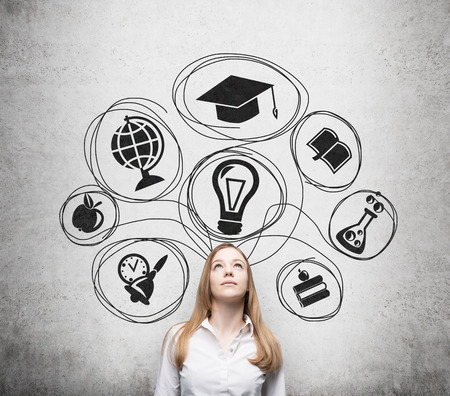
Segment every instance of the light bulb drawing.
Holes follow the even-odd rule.
[[[257,190],[259,185],[259,176],[254,166],[244,160],[238,159],[230,159],[219,164],[213,172],[212,181],[213,186],[219,200],[220,208],[220,219],[217,227],[223,234],[230,235],[235,235],[240,233],[242,229],[242,218],[246,206]]]

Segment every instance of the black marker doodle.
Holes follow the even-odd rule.
[[[145,98],[127,98],[119,100],[92,121],[86,132],[84,143],[86,162],[98,186],[85,186],[73,192],[60,209],[60,221],[65,234],[72,242],[82,245],[95,245],[101,243],[120,227],[118,241],[105,246],[95,257],[92,267],[92,279],[96,295],[102,305],[117,317],[133,323],[152,323],[168,317],[180,306],[189,281],[189,268],[180,246],[190,249],[204,259],[216,243],[231,241],[247,251],[253,266],[295,252],[295,256],[277,261],[284,264],[277,274],[276,286],[281,305],[289,312],[307,321],[327,321],[339,312],[343,298],[343,279],[337,266],[316,249],[296,236],[295,232],[304,232],[302,220],[310,220],[327,244],[344,254],[357,260],[367,260],[381,253],[391,241],[397,228],[397,215],[393,206],[381,193],[368,190],[360,191],[345,198],[337,205],[329,221],[329,242],[309,215],[303,211],[303,180],[325,192],[338,192],[349,188],[358,176],[362,161],[361,143],[355,128],[340,116],[327,111],[316,111],[303,118],[308,106],[308,92],[296,78],[279,66],[265,59],[243,54],[214,54],[195,61],[180,72],[172,86],[172,99],[179,114],[190,127],[204,137],[219,140],[238,140],[243,144],[213,152],[199,160],[178,191],[178,200],[162,199],[179,186],[182,174],[182,153],[175,136],[163,118],[168,113],[162,106]],[[287,198],[287,183],[282,173],[291,166],[281,158],[271,161],[274,151],[271,140],[291,131],[291,150],[299,178],[289,185],[290,203]],[[119,207],[115,200],[121,201],[121,209],[127,209],[126,222],[119,223]],[[148,206],[130,207],[135,203],[148,204],[155,217],[142,216]],[[169,225],[175,225],[183,235],[176,235]],[[137,232],[135,225],[150,226]],[[152,239],[148,234],[156,230],[159,234]],[[120,239],[122,232],[128,239]],[[292,243],[296,249],[288,250]],[[149,263],[156,263],[151,270]]]
[[[310,147],[317,153],[313,158],[314,161],[319,160],[324,161],[333,173],[336,173],[352,156],[350,149],[346,144],[340,141],[336,133],[332,130],[328,128],[323,128],[319,133],[310,140],[307,144]]]
[[[119,241],[106,246],[96,255],[92,267],[92,279],[96,296],[105,308],[121,319],[135,323],[154,323],[167,317],[177,310],[182,301],[189,282],[189,267],[186,259],[176,241],[158,238],[133,238]],[[148,262],[154,259],[158,261],[151,270]],[[170,271],[162,271],[160,270],[170,262]],[[124,286],[127,293],[117,293],[117,290],[123,290]],[[158,284],[155,288],[155,274]]]
[[[361,190],[345,198],[338,203],[332,214],[329,225],[329,237],[335,248],[347,255],[355,259],[366,260],[374,257],[381,253],[388,245],[392,239],[396,231],[397,225],[397,214],[393,206],[380,192],[376,192],[369,190]],[[355,222],[352,224],[350,219],[354,218],[358,216]]]
[[[220,203],[220,220],[218,223],[218,229],[225,234],[229,235],[240,234],[242,227],[242,217],[246,206],[255,193],[259,185],[259,178],[257,170],[249,162],[238,159],[231,159],[220,163],[213,172],[212,183]]]
[[[200,96],[197,100],[213,103],[216,107],[217,118],[223,121],[233,123],[242,123],[254,117],[259,114],[258,100],[257,96],[269,89],[271,89],[274,104],[273,113],[274,117],[278,118],[278,111],[275,104],[275,99],[273,85],[266,83],[231,75],[204,94]]]
[[[192,63],[180,72],[174,82],[172,89],[172,99],[181,117],[194,130],[205,137],[221,140],[235,139],[246,142],[264,141],[275,138],[294,128],[305,113],[308,105],[308,94],[304,86],[293,75],[274,63],[262,58],[244,54],[220,53],[204,57]],[[220,82],[211,87],[211,79]],[[216,106],[205,106],[204,102],[212,103]],[[262,93],[271,89],[271,95]],[[274,87],[276,87],[277,94],[275,99]]]
[[[117,203],[113,197],[95,185],[87,185],[75,190],[66,200],[61,207],[59,215],[60,224],[66,236],[74,243],[79,245],[90,246],[96,245],[102,242],[111,236],[118,226],[120,219],[119,208]]]
[[[148,262],[146,258],[136,253],[131,253],[122,258],[120,262],[119,261],[118,272],[120,277],[126,284],[125,289],[130,295],[130,300],[135,303],[140,302],[146,305],[149,305],[149,300],[153,293],[154,287],[154,276],[160,271],[167,259],[168,255],[163,256],[156,264],[152,270],[150,271]]]
[[[367,228],[370,224],[372,220],[378,217],[374,212],[380,212],[383,210],[383,205],[378,203],[374,207],[374,211],[372,211],[368,208],[364,208],[364,213],[358,223],[345,228],[336,234],[336,238],[341,244],[345,248],[349,250],[354,253],[359,254],[363,253],[365,247],[366,239]],[[374,199],[373,196],[369,196],[366,201],[370,204],[370,201]]]
[[[102,212],[98,209],[95,208],[102,204],[101,200],[95,203],[87,192],[84,196],[84,202],[77,207],[74,212],[72,216],[72,222],[73,226],[86,233],[91,233],[99,229],[102,225],[104,221],[104,216]]]
[[[262,230],[275,224],[283,216],[287,193],[286,183],[280,171],[269,159],[246,147],[232,147],[212,154],[200,160],[184,183],[180,192],[179,199],[180,204],[179,209],[180,222],[187,226],[186,230],[193,240],[200,238],[209,244],[211,240],[220,241],[238,241],[260,234]],[[245,210],[245,222],[239,221],[240,213]],[[219,212],[222,218],[219,222],[219,233],[217,218]],[[249,204],[250,197],[254,201],[256,205]],[[208,205],[201,204],[206,198]],[[200,232],[191,234],[193,229]],[[222,163],[226,172],[222,173]],[[269,218],[265,219],[266,213],[270,214]],[[264,181],[264,190],[260,187]],[[229,179],[227,189],[227,175]],[[222,201],[219,196],[224,196]],[[239,196],[240,188],[243,188]]]
[[[157,165],[163,155],[164,149],[164,141],[162,133],[156,125],[148,119],[141,117],[133,117],[125,116],[126,123],[116,131],[113,135],[111,143],[111,149],[114,156],[118,163],[130,169],[140,169],[142,178],[136,186],[135,191],[137,191],[164,180],[161,176],[151,175],[148,172]]]
[[[310,279],[307,271],[299,269],[299,273],[298,277],[302,282],[298,284],[293,287],[294,292],[302,308],[306,307],[319,301],[330,296],[330,293],[325,282],[323,282],[323,276],[318,275]]]
[[[280,262],[287,262],[282,258],[291,256],[294,251],[309,258],[303,259],[290,259],[278,272],[276,279],[276,289],[280,303],[287,311],[303,320],[310,322],[319,322],[331,319],[339,312],[342,305],[344,290],[344,284],[341,272],[336,264],[310,244],[292,235],[272,234],[268,232],[266,234],[253,237],[240,243],[239,247],[246,252],[252,266],[259,265],[264,262],[276,264]],[[272,249],[272,244],[280,246],[270,254],[258,252],[254,248],[258,246],[268,251]],[[302,215],[297,226],[306,225],[304,221],[308,219]],[[249,248],[253,243],[252,239],[257,239],[258,243],[249,253]],[[307,284],[302,288],[299,284],[299,280]],[[309,284],[309,274],[315,274]]]
[[[278,296],[283,307],[293,314],[304,320],[316,322],[328,320],[335,316],[341,308],[343,296],[343,282],[341,273],[335,264],[324,256],[319,260],[314,257],[291,261],[284,265],[278,273],[276,281]],[[313,273],[317,274],[320,270],[321,274],[309,279],[309,273]],[[291,276],[297,268],[300,277]],[[332,294],[328,288],[332,283],[334,294]],[[299,278],[303,282],[298,284]],[[324,281],[325,276],[329,281]],[[306,245],[303,241],[298,241]],[[328,265],[323,263],[328,261]],[[292,290],[288,294],[289,288]]]
[[[105,191],[119,200],[130,202],[147,202],[158,199],[170,193],[179,184],[182,174],[182,154],[176,138],[168,125],[158,113],[167,111],[156,103],[144,98],[125,98],[116,102],[92,121],[87,130],[84,141],[86,162],[98,185]],[[130,169],[140,170],[141,179],[130,177]],[[158,170],[158,175],[148,173],[156,166]]]
[[[339,192],[349,188],[358,175],[362,161],[362,155],[360,139],[354,127],[347,121],[336,114],[326,111],[318,111],[309,114],[296,126],[291,136],[291,151],[298,170],[306,182],[326,192]],[[311,149],[317,154],[311,156]]]

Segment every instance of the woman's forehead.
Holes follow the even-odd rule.
[[[232,247],[228,247],[222,249],[215,253],[213,257],[213,261],[222,260],[235,260],[246,261],[243,255],[236,249]]]

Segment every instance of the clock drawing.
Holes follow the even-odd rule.
[[[138,278],[144,277],[150,272],[148,261],[142,256],[138,254],[133,253],[127,255],[121,259],[119,265],[118,270],[120,278],[126,283],[130,284]]]
[[[155,265],[153,269],[150,272],[149,264],[145,257],[135,253],[124,256],[119,262],[118,271],[120,278],[127,284],[124,288],[130,295],[130,300],[134,303],[140,302],[145,305],[149,305],[149,300],[153,293],[154,288],[154,284],[153,280],[156,274],[164,265],[167,259],[168,255],[163,256]]]

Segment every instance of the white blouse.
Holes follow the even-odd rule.
[[[190,338],[188,353],[180,372],[168,359],[168,345],[179,327],[174,327],[169,334],[161,358],[155,396],[171,396],[175,395],[188,396],[218,396],[222,395],[235,396],[285,396],[285,383],[283,367],[274,372],[266,374],[246,359],[255,355],[256,347],[253,337],[253,325],[249,317],[245,316],[245,324],[239,332],[225,353],[208,319],[205,319],[199,328]]]

